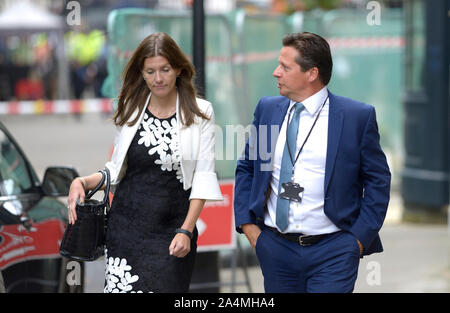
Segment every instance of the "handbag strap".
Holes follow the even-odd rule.
[[[110,206],[109,200],[110,184],[110,173],[109,169],[105,167],[106,168],[102,171],[101,171],[105,178],[105,188],[104,192],[105,192],[103,201],[106,205],[107,210],[109,210]]]
[[[85,199],[89,199],[102,187],[104,183],[106,178],[106,174],[102,171],[98,171],[101,173],[102,177],[100,181],[96,187],[90,191],[87,190],[86,193]]]
[[[90,199],[105,183],[104,197],[102,202],[105,207],[105,214],[107,214],[110,208],[109,198],[110,186],[110,173],[107,167],[103,170],[98,171],[101,173],[102,177],[100,181],[96,187],[92,190],[90,192],[86,191],[85,201],[86,200]]]

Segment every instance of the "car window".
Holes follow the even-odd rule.
[[[4,196],[19,195],[24,193],[32,187],[32,182],[30,179],[24,159],[13,143],[9,139],[4,132],[0,130],[0,195]]]

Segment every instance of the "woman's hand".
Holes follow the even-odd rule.
[[[181,233],[177,233],[174,237],[169,247],[169,251],[170,255],[172,255],[176,257],[181,258],[185,257],[190,251],[190,249],[191,239],[185,234]]]
[[[84,202],[85,195],[85,191],[84,187],[80,178],[75,178],[72,182],[70,187],[68,199],[68,212],[69,224],[74,224],[77,218],[76,211],[76,205],[78,199],[80,201],[80,203]]]
[[[195,225],[199,216],[204,205],[205,201],[204,199],[191,199],[190,202],[188,212],[184,222],[181,226],[181,229],[190,233],[191,234],[186,234],[182,232],[178,232],[174,237],[169,247],[169,251],[170,255],[181,258],[186,256],[190,251],[192,234],[195,228]]]

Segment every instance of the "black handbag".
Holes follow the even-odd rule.
[[[109,208],[110,175],[109,171],[106,167],[105,170],[101,170],[102,178],[99,184],[90,192],[86,191],[85,201],[82,203],[77,202],[76,209],[77,219],[74,224],[68,224],[63,237],[60,247],[60,254],[65,257],[76,260],[83,261],[93,261],[104,255],[105,243],[105,238]],[[106,186],[104,190],[104,197],[102,202],[91,198],[103,185],[106,181]]]

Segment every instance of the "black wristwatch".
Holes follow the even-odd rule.
[[[175,231],[175,233],[181,233],[187,235],[191,240],[193,236],[193,233],[187,230],[181,228],[177,228]]]

